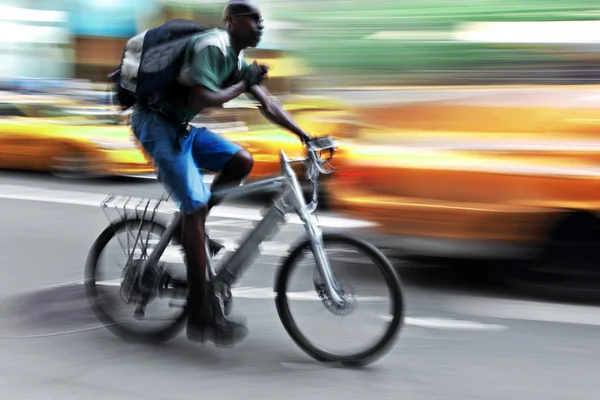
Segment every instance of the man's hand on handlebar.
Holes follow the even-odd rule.
[[[302,143],[305,144],[313,139],[308,133],[304,132],[301,133],[303,134],[298,135]]]
[[[309,153],[311,158],[316,162],[317,156],[321,163],[328,162],[333,156],[337,148],[336,142],[334,138],[330,136],[324,137],[318,137],[312,138],[305,142],[306,148]],[[323,160],[322,157],[323,152],[329,152],[329,158]],[[320,169],[321,172],[324,173],[324,171]],[[322,154],[320,156],[316,153]]]

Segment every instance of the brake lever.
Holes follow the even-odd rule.
[[[307,149],[309,153],[310,158],[312,159],[312,163],[313,167],[317,169],[321,174],[328,175],[334,172],[335,168],[330,164],[329,159],[322,161],[321,156],[317,155],[317,151],[313,149]],[[326,169],[321,166],[325,164],[329,165],[329,169]],[[330,150],[331,154],[333,155],[333,150]]]
[[[327,174],[331,174],[332,173],[336,170],[331,164],[329,160],[328,159],[325,163],[329,166],[329,170],[328,170]]]
[[[319,172],[323,174],[328,175],[334,172],[335,170],[335,168],[328,162],[330,161],[326,161],[322,164],[324,165],[325,163],[329,165],[330,169],[324,169],[320,163],[317,163],[316,167],[319,171]]]
[[[315,172],[315,167],[314,163],[310,163],[310,164],[305,165],[304,172],[305,178],[311,182],[315,182],[318,177],[318,176]]]

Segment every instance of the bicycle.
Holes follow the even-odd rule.
[[[285,258],[276,274],[274,289],[276,309],[281,322],[292,340],[308,355],[321,362],[337,362],[350,366],[363,366],[378,360],[389,351],[397,340],[404,321],[404,297],[400,279],[392,265],[383,253],[370,243],[344,233],[323,233],[312,215],[318,204],[319,174],[331,174],[334,170],[329,161],[333,158],[337,145],[332,137],[309,140],[305,145],[306,157],[291,160],[282,150],[279,155],[282,175],[212,193],[220,203],[226,198],[237,198],[274,189],[278,194],[259,222],[234,252],[215,260],[207,241],[207,279],[228,315],[231,307],[231,288],[248,267],[258,252],[260,244],[283,224],[287,213],[295,210],[305,229],[306,235]],[[139,320],[145,318],[146,306],[156,298],[168,297],[185,301],[187,282],[174,276],[160,259],[170,243],[179,244],[181,217],[178,210],[171,213],[175,215],[170,225],[156,221],[159,205],[169,200],[170,194],[165,194],[159,199],[141,199],[134,208],[136,214],[128,217],[126,211],[120,220],[113,220],[98,237],[90,249],[85,268],[85,288],[91,307],[99,320],[116,335],[128,339],[160,342],[172,338],[183,329],[187,311],[184,304],[173,321],[152,331],[136,332],[111,317],[99,299],[98,262],[104,248],[111,238],[121,231],[127,230],[127,241],[134,239],[134,246],[142,242],[140,251],[130,249],[128,244],[126,253],[128,260],[120,281],[110,284],[119,287],[120,298],[127,304],[135,305],[134,317]],[[333,354],[314,345],[304,336],[290,312],[288,293],[288,279],[303,251],[310,249],[317,262],[312,284],[318,297],[328,311],[337,316],[350,315],[356,308],[356,300],[350,290],[343,289],[333,272],[324,248],[325,244],[343,244],[355,249],[368,258],[382,274],[391,297],[387,330],[381,339],[367,349],[348,355]],[[312,199],[308,205],[296,174],[290,166],[295,163],[302,163],[305,175],[311,185]],[[149,252],[149,238],[140,238],[143,227],[153,228],[161,237],[151,243],[155,245]],[[118,196],[111,194],[100,205],[106,209]],[[125,209],[134,197],[126,197]],[[139,230],[135,235],[129,233],[130,228]],[[150,207],[152,200],[156,201],[154,207]]]

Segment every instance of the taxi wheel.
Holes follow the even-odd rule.
[[[555,298],[586,300],[600,300],[600,218],[590,213],[577,211],[568,214],[552,229],[536,257],[530,260],[515,261],[507,264],[502,262],[494,268],[495,274],[512,287],[529,294]]]
[[[56,154],[52,159],[51,174],[62,179],[85,179],[91,177],[91,170],[88,159],[82,151],[70,148],[57,152]]]

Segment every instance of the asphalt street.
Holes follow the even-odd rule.
[[[595,305],[557,303],[523,298],[489,281],[454,267],[435,267],[409,264],[393,259],[405,285],[407,321],[397,345],[385,358],[365,369],[334,368],[317,363],[296,347],[279,322],[273,300],[272,288],[276,267],[302,233],[300,225],[292,221],[263,247],[263,253],[234,289],[234,309],[247,317],[250,334],[245,341],[231,350],[188,342],[183,334],[163,345],[152,346],[122,341],[103,328],[91,313],[82,288],[84,262],[91,244],[108,223],[98,204],[108,192],[155,197],[163,192],[154,180],[118,179],[80,182],[65,181],[38,174],[1,171],[0,176],[0,255],[3,267],[0,271],[0,399],[70,400],[125,399],[171,400],[197,398],[244,399],[397,399],[414,400],[597,399],[600,388],[597,369],[600,352],[600,313]],[[252,226],[255,211],[262,201],[254,199],[223,205],[209,220],[210,232],[217,240],[232,241]],[[361,235],[360,224],[330,212],[321,214],[326,229],[338,229]],[[349,332],[338,329],[323,336],[339,336]],[[365,281],[369,280],[369,271],[358,274]]]

